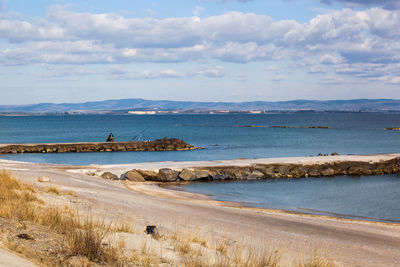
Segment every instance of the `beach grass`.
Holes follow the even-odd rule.
[[[33,259],[45,266],[50,265],[60,265],[64,258],[83,257],[86,265],[90,266],[92,262],[99,266],[159,266],[163,264],[170,266],[177,266],[196,267],[200,266],[213,267],[235,266],[242,267],[257,267],[266,266],[273,267],[284,266],[281,262],[282,250],[264,244],[257,246],[240,245],[232,240],[222,237],[215,239],[202,227],[185,228],[181,225],[177,224],[174,231],[169,234],[161,235],[154,238],[139,231],[135,231],[135,226],[125,222],[108,223],[94,218],[90,211],[81,212],[68,206],[50,206],[43,201],[39,191],[32,186],[20,182],[7,172],[3,171],[0,174],[0,217],[24,225],[29,222],[47,228],[62,237],[62,244],[63,248],[58,263],[52,262],[43,255],[29,247],[25,248],[16,242],[8,244],[8,247]],[[309,255],[297,258],[293,266],[300,267],[335,267],[334,263],[327,258],[310,251]],[[50,194],[55,198],[62,198],[60,191],[55,187],[50,187],[42,191]],[[127,248],[126,243],[142,243],[136,248]],[[122,237],[118,239],[113,238],[114,234]]]
[[[50,187],[46,189],[45,192],[47,193],[56,194],[54,195],[59,195],[61,194],[59,189],[55,187]]]
[[[70,255],[78,255],[87,257],[90,261],[107,262],[115,262],[118,257],[116,250],[113,246],[105,247],[101,243],[109,232],[111,226],[95,220],[88,214],[83,220],[78,212],[67,208],[63,209],[56,207],[47,206],[36,195],[35,189],[31,186],[21,183],[13,177],[8,172],[2,171],[0,174],[0,215],[1,217],[23,222],[27,221],[48,227],[58,233],[63,234],[65,240],[66,248]],[[52,193],[57,191],[50,187],[46,192],[50,189]]]

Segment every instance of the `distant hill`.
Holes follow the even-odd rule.
[[[259,110],[270,111],[296,111],[303,110],[326,111],[400,111],[400,100],[388,99],[365,99],[320,101],[316,100],[299,100],[271,102],[262,101],[242,102],[204,102],[182,101],[156,100],[134,99],[122,99],[118,100],[113,100],[99,101],[80,103],[62,103],[58,104],[50,103],[44,103],[28,105],[4,105],[0,106],[0,113],[53,113],[77,111],[100,111],[145,110],[157,109],[162,110],[177,110],[181,111],[194,110],[218,110],[241,111]]]

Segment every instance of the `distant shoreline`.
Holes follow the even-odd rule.
[[[175,115],[214,115],[218,116],[237,115],[251,115],[258,116],[262,115],[281,114],[314,113],[318,114],[323,113],[367,113],[390,114],[400,114],[400,110],[372,110],[368,111],[352,110],[273,110],[263,111],[259,113],[256,113],[243,110],[235,110],[228,112],[221,112],[208,110],[204,111],[188,110],[184,110],[177,112],[165,111],[161,111],[154,113],[134,114],[130,114],[126,111],[104,110],[106,111],[81,111],[77,112],[73,111],[69,112],[50,112],[14,113],[0,112],[0,117],[10,117],[49,116],[94,116],[98,115],[133,116],[152,116]]]
[[[209,102],[187,101],[161,100],[149,100],[137,98],[131,99],[118,99],[77,103],[45,103],[21,105],[0,105],[0,114],[6,115],[37,114],[69,115],[90,114],[152,115],[159,114],[230,114],[234,113],[259,114],[282,112],[376,112],[400,112],[400,100],[394,99],[362,99],[340,100],[299,100],[277,101],[258,101],[236,102]]]

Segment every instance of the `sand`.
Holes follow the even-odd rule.
[[[297,255],[308,254],[315,248],[321,253],[327,253],[342,266],[400,266],[400,224],[393,224],[342,219],[328,217],[289,213],[280,211],[248,208],[238,205],[210,200],[205,196],[169,190],[150,183],[139,184],[105,180],[97,176],[88,176],[87,173],[109,171],[119,174],[133,168],[150,169],[158,169],[163,167],[182,168],[189,166],[202,166],[231,165],[244,166],[248,164],[259,163],[295,162],[302,163],[328,162],[334,160],[344,160],[375,161],[390,159],[400,154],[385,155],[310,157],[221,161],[201,162],[165,162],[122,165],[106,165],[78,166],[39,164],[0,160],[0,169],[10,170],[18,178],[39,187],[55,186],[62,190],[75,192],[79,199],[81,207],[90,208],[94,213],[101,214],[106,218],[120,218],[144,229],[145,225],[157,225],[164,231],[169,231],[179,226],[202,230],[206,235],[226,237],[240,244],[256,245],[265,243],[282,251],[288,264]],[[41,183],[36,180],[40,176],[48,176],[51,180],[47,183]]]

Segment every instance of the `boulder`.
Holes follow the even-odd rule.
[[[210,174],[208,170],[200,169],[195,169],[194,172],[196,181],[197,180],[201,180],[208,179],[210,176]]]
[[[277,172],[283,175],[284,176],[288,174],[290,169],[290,166],[288,165],[280,165],[279,167],[278,165]]]
[[[172,182],[177,180],[178,178],[179,173],[178,171],[167,168],[163,168],[159,170],[157,177],[158,180],[164,182]]]
[[[187,169],[183,169],[179,174],[179,178],[185,181],[191,181],[195,180],[195,175],[193,170],[189,169],[185,168]]]
[[[139,182],[144,182],[145,180],[143,176],[136,170],[131,170],[121,175],[121,180],[125,180]]]
[[[101,176],[102,178],[112,180],[117,180],[119,179],[118,176],[110,172],[104,172]]]
[[[324,176],[331,176],[335,175],[335,171],[331,168],[327,168],[325,169],[320,173]]]
[[[38,177],[38,181],[41,182],[49,182],[50,180],[48,176],[40,176],[42,177]]]
[[[139,170],[141,169],[137,170],[137,172],[139,172],[143,177],[146,181],[155,181],[157,180],[158,172],[151,170]]]
[[[179,176],[182,180],[189,181],[201,180],[208,179],[210,175],[211,176],[209,172],[207,170],[199,169],[190,169],[186,168],[180,172]]]
[[[217,168],[209,168],[208,170],[211,180],[224,180],[229,178],[229,176],[224,170]]]
[[[321,172],[319,167],[318,165],[314,165],[310,167],[308,171],[308,176],[311,177],[316,177],[321,176]]]
[[[252,174],[251,173],[250,168],[236,167],[226,167],[228,168],[224,168],[223,170],[227,176],[227,179],[232,179],[243,180],[247,179],[248,176]]]
[[[247,179],[261,179],[265,177],[263,176],[265,176],[263,172],[257,170],[253,170],[247,177]]]
[[[264,172],[267,178],[268,177],[274,178],[275,176],[275,167],[273,166],[268,166],[267,168],[266,166],[265,172]]]
[[[302,165],[297,165],[290,170],[290,175],[291,175],[296,178],[304,177],[307,173],[308,170],[306,166]]]
[[[254,169],[263,173],[265,178],[274,178],[275,176],[275,166],[270,165],[256,164],[253,167]]]

